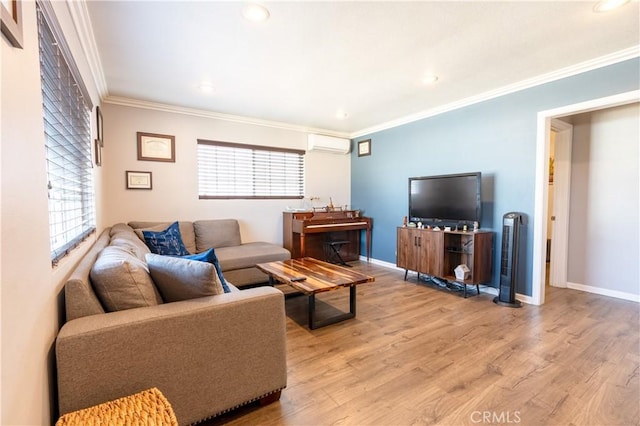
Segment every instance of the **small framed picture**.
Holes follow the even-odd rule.
[[[138,160],[145,161],[175,162],[175,136],[150,133],[137,132],[137,146]]]
[[[103,120],[102,113],[99,106],[96,107],[97,125],[97,139],[99,140],[101,148],[102,147],[104,147],[103,126]]]
[[[371,155],[371,139],[360,141],[358,143],[358,157]]]
[[[152,173],[147,171],[126,171],[126,189],[137,189],[152,190]]]
[[[22,11],[22,0],[0,0],[0,6],[1,32],[9,41],[13,47],[19,48],[23,47]]]
[[[94,145],[95,155],[95,162],[96,166],[101,166],[102,164],[102,149],[101,142],[99,139],[95,139]]]

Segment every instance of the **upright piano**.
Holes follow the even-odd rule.
[[[366,238],[366,252],[367,260],[370,260],[372,222],[371,218],[361,216],[359,210],[342,210],[332,211],[328,210],[323,211],[283,212],[283,246],[291,252],[292,258],[313,257],[322,260],[328,260],[327,244],[334,241],[347,242],[340,247],[340,257],[346,261],[358,260],[360,255],[360,241],[361,231],[365,230]]]

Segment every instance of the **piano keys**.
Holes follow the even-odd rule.
[[[346,261],[358,260],[360,255],[360,240],[362,231],[365,230],[366,240],[366,252],[367,260],[370,260],[372,219],[360,216],[360,212],[356,210],[342,210],[340,211],[328,211],[283,212],[283,246],[291,252],[292,258],[312,257],[322,260],[328,261],[327,256],[326,243],[333,241],[350,241],[341,247],[341,257]]]

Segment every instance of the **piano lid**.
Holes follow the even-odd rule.
[[[334,209],[327,211],[328,210],[307,212],[301,213],[294,213],[294,219],[315,220],[340,219],[355,219],[360,218],[361,214],[360,210],[351,210]]]

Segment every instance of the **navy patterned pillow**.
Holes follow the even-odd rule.
[[[201,253],[190,255],[180,257],[182,258],[211,263],[215,267],[217,274],[222,286],[225,293],[229,293],[230,290],[224,277],[221,270],[218,259],[215,253],[214,248],[211,248]]]
[[[182,239],[179,228],[178,222],[176,221],[163,231],[158,232],[150,231],[142,231],[146,243],[152,253],[163,255],[183,256],[191,254],[187,250]]]

